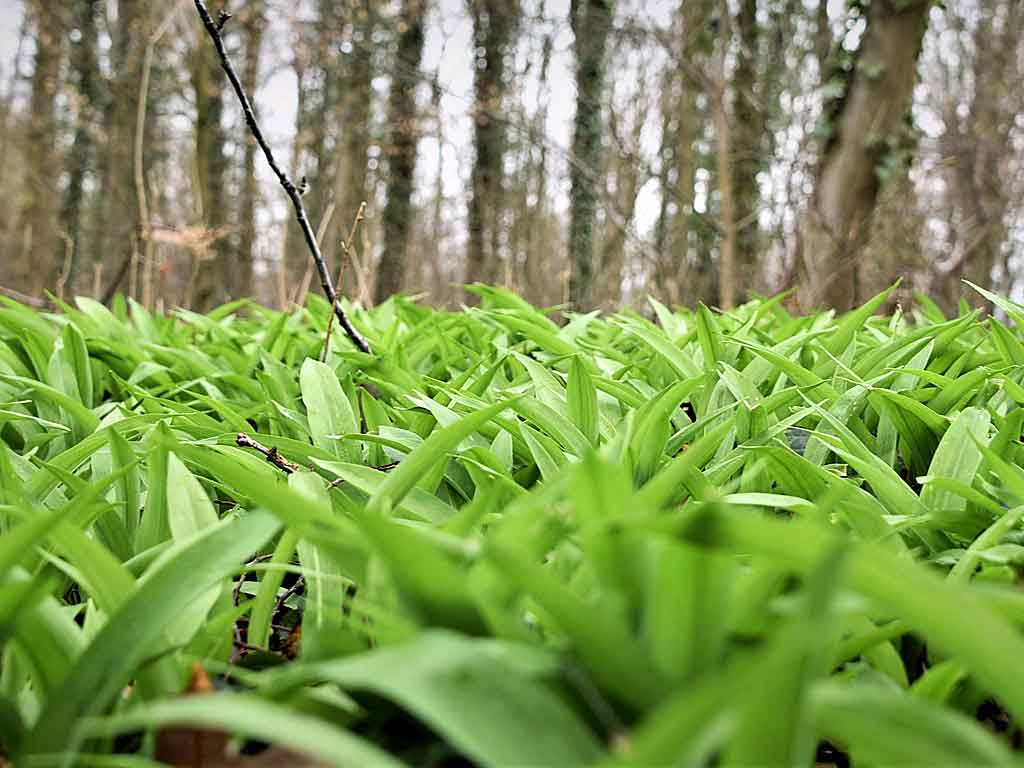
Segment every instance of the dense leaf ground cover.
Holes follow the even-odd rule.
[[[1013,762],[1024,705],[1023,531],[1024,344],[1018,331],[969,310],[947,320],[926,300],[908,315],[874,317],[885,296],[846,316],[790,317],[777,300],[753,302],[727,314],[671,311],[652,303],[654,322],[636,314],[571,316],[562,326],[505,292],[480,287],[481,307],[453,314],[398,299],[354,318],[376,355],[359,354],[338,334],[320,363],[328,306],[318,299],[290,314],[234,304],[204,316],[182,311],[160,317],[118,300],[111,311],[88,299],[43,315],[7,301],[0,312],[0,745],[18,765],[207,765],[286,764],[371,765],[813,765],[981,765]],[[1024,322],[1024,308],[992,297],[1012,321]]]

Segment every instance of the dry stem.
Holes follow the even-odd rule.
[[[366,207],[366,201],[362,201],[359,207],[349,232],[348,238],[341,242],[343,256],[339,264],[338,276],[336,282],[337,291],[331,313],[329,316],[322,355],[322,360],[326,362],[328,353],[335,311],[341,289],[345,266],[352,254],[351,249],[359,224],[363,221]]]

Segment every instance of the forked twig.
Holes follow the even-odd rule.
[[[358,209],[349,232],[348,238],[342,241],[343,257],[340,261],[336,283],[337,292],[328,320],[322,357],[324,363],[327,359],[333,322],[339,298],[345,266],[351,256],[350,249],[355,237],[359,224],[363,221],[366,207],[366,201],[362,201]]]
[[[315,264],[325,296],[332,304],[337,320],[355,346],[368,355],[371,351],[367,342],[352,324],[342,308],[336,301],[336,293],[301,199],[301,191],[277,163],[259,125],[248,97],[229,59],[221,33],[231,14],[222,11],[216,23],[211,17],[203,0],[194,0],[197,11],[216,49],[222,66],[238,99],[250,131],[260,147],[269,165],[291,201],[296,213],[296,218]]]
[[[245,433],[238,433],[235,440],[236,444],[240,447],[253,449],[264,455],[267,461],[279,469],[287,474],[295,473],[301,469],[300,465],[290,461],[277,451],[277,447],[269,447],[265,446]]]

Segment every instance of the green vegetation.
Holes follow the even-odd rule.
[[[290,314],[239,303],[202,315],[180,310],[165,318],[116,300],[111,311],[89,298],[46,315],[6,301],[0,315],[0,745],[18,765],[149,765],[173,758],[168,733],[212,731],[252,752],[269,743],[332,765],[655,765],[810,765],[851,759],[855,765],[980,765],[1012,762],[1015,739],[996,732],[1024,719],[1024,597],[1017,567],[1024,563],[1024,447],[1024,341],[1018,331],[969,310],[948,320],[926,299],[907,315],[875,316],[888,294],[849,314],[790,317],[779,299],[751,302],[729,313],[673,312],[653,303],[656,323],[634,313],[571,316],[563,326],[504,291],[480,287],[481,307],[455,313],[430,310],[400,297],[353,317],[376,356],[357,353],[339,331],[321,363],[328,305],[317,297]],[[1024,323],[1024,307],[989,296],[1013,322]],[[204,692],[200,665],[217,690]]]

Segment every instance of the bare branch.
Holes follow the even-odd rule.
[[[6,296],[14,299],[19,302],[32,307],[41,309],[49,306],[49,303],[45,300],[34,297],[11,288],[0,285],[0,295]]]
[[[221,30],[229,17],[222,12],[217,23],[212,19],[203,0],[194,0],[197,11],[216,49],[222,66],[237,96],[247,124],[272,170],[291,201],[295,210],[296,218],[315,264],[325,297],[332,305],[338,321],[352,342],[361,351],[368,354],[372,351],[367,342],[352,324],[343,309],[337,302],[334,286],[303,205],[300,191],[285,172],[277,163],[259,125],[249,99],[229,59],[221,34]]]

